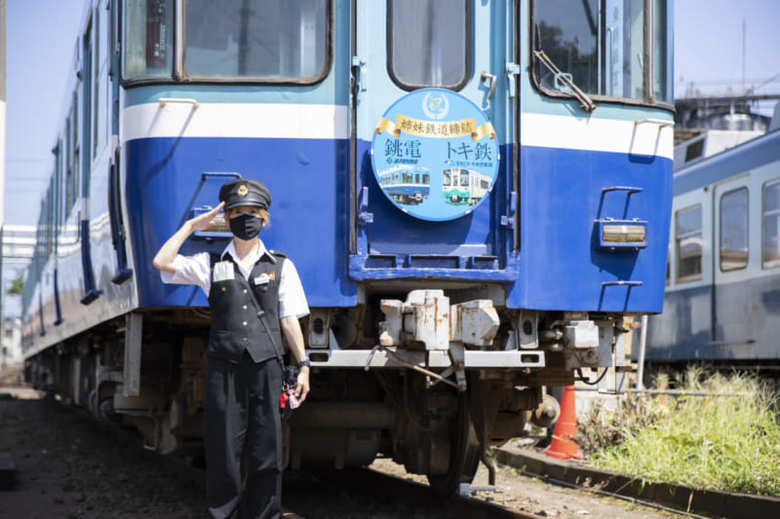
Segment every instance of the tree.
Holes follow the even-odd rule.
[[[13,280],[11,286],[7,291],[7,295],[23,295],[23,275],[20,274],[18,277]]]

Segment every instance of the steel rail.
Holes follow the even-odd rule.
[[[333,472],[326,480],[331,484],[336,484],[342,490],[350,489],[366,494],[379,495],[396,499],[399,503],[438,508],[446,517],[457,518],[482,519],[543,519],[539,515],[506,509],[496,504],[471,497],[465,497],[456,495],[448,498],[436,495],[429,486],[390,475],[381,473],[371,469],[345,469]]]

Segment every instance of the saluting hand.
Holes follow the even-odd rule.
[[[221,202],[217,207],[210,211],[199,215],[189,220],[190,225],[194,231],[205,231],[217,216],[223,207],[225,203]]]

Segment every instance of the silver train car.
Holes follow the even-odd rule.
[[[775,376],[780,365],[780,219],[780,131],[778,129],[676,171],[674,178],[673,216],[663,313],[649,318],[646,354],[646,362],[652,367],[680,367],[690,363],[703,363],[718,367],[757,368]]]

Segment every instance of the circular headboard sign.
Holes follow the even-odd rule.
[[[452,220],[466,215],[487,198],[495,183],[498,168],[499,152],[495,130],[484,112],[469,99],[451,90],[431,88],[417,90],[402,97],[392,104],[379,120],[373,139],[371,153],[375,177],[382,191],[395,206],[412,216],[423,220],[434,221]]]

